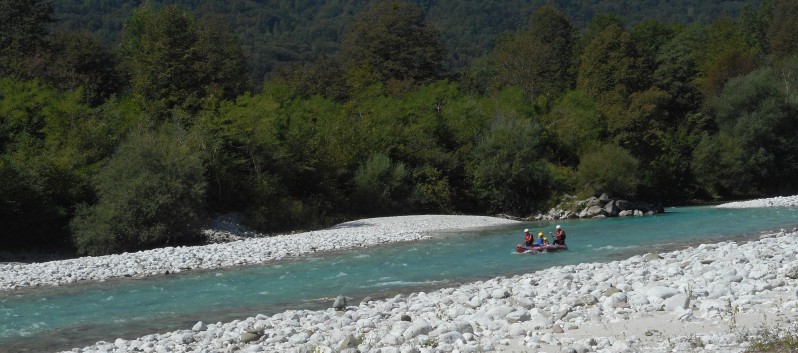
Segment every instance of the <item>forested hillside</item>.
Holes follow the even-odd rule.
[[[647,19],[667,23],[710,23],[722,15],[736,16],[747,6],[757,7],[760,1],[623,0],[619,1],[572,0],[472,0],[450,1],[414,0],[424,12],[429,23],[440,31],[442,41],[448,50],[445,67],[456,71],[469,65],[473,59],[488,53],[492,49],[499,34],[524,28],[533,12],[542,5],[553,2],[569,17],[577,28],[583,28],[595,16],[609,14],[619,15],[630,27]],[[260,82],[278,66],[285,63],[314,61],[323,55],[331,55],[338,51],[343,35],[355,14],[376,0],[287,1],[282,0],[236,1],[185,0],[173,1],[152,0],[148,3],[164,5],[177,4],[199,18],[211,19],[230,27],[239,39],[250,63],[250,70],[256,82]],[[145,1],[138,0],[53,0],[56,29],[85,30],[96,34],[104,44],[111,46],[118,44],[125,23],[135,9]]]
[[[533,8],[525,18],[499,19],[504,25],[519,20],[517,30],[498,35],[498,30],[472,33],[481,40],[454,39],[432,21],[441,7],[432,2],[387,1],[309,13],[286,7],[286,15],[242,17],[263,20],[263,30],[249,29],[254,37],[271,39],[303,58],[259,78],[240,28],[180,6],[136,5],[121,19],[117,43],[111,45],[96,35],[106,22],[98,21],[94,31],[69,30],[55,20],[66,17],[41,0],[0,0],[0,220],[3,249],[70,249],[82,254],[102,254],[203,241],[197,231],[211,215],[240,213],[250,227],[266,232],[318,227],[354,218],[415,213],[515,214],[523,217],[549,208],[568,195],[586,197],[603,192],[617,197],[667,203],[774,195],[798,192],[798,92],[798,2],[786,0],[770,1],[738,11],[739,2],[702,2],[706,7],[689,9],[683,23],[671,23],[663,7],[639,7],[649,2],[628,2],[626,13],[642,17],[630,21],[612,13],[579,20],[554,4]],[[306,40],[278,42],[270,30],[291,37],[288,19],[347,18],[330,37],[306,33]],[[309,38],[335,38],[334,44],[305,57],[316,48]],[[562,7],[579,15],[604,9],[563,3]],[[457,52],[465,53],[458,69],[446,64]],[[490,17],[476,16],[458,23],[491,23]],[[460,40],[474,45],[469,49],[450,46]]]

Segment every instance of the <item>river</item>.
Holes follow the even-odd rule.
[[[346,295],[355,306],[365,295],[377,298],[456,285],[460,283],[541,270],[554,266],[587,262],[607,262],[645,253],[675,250],[699,244],[730,240],[756,239],[759,234],[798,226],[798,208],[720,209],[706,207],[667,208],[665,213],[656,216],[557,221],[567,231],[569,251],[535,255],[513,254],[515,244],[522,241],[522,228],[548,233],[554,230],[554,222],[531,222],[516,226],[446,233],[429,240],[333,253],[261,265],[209,271],[193,271],[172,275],[138,279],[122,279],[60,287],[34,288],[0,294],[0,352],[35,352],[64,350],[90,345],[102,340],[112,342],[118,337],[130,339],[152,333],[188,329],[198,321],[209,323],[224,322],[259,314],[271,314],[291,309],[318,309],[330,307],[335,296]]]

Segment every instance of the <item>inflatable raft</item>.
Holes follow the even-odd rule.
[[[531,246],[527,246],[523,244],[516,244],[516,253],[527,254],[535,254],[553,252],[566,250],[568,249],[567,245],[553,245]]]

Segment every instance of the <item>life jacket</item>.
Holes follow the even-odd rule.
[[[532,234],[530,233],[526,233],[524,238],[526,243],[527,243],[531,242],[532,238]]]

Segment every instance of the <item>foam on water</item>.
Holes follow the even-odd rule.
[[[435,281],[390,281],[380,282],[370,285],[364,285],[360,287],[365,289],[369,288],[382,287],[421,287],[434,286],[448,283],[450,282],[445,280]]]
[[[334,279],[344,277],[348,275],[347,273],[343,272],[339,272],[339,273],[333,276],[325,278],[328,279]]]
[[[592,249],[596,251],[617,250],[630,250],[638,248],[638,246],[623,246],[605,245],[607,246],[603,246]],[[592,247],[591,243],[588,247]]]

